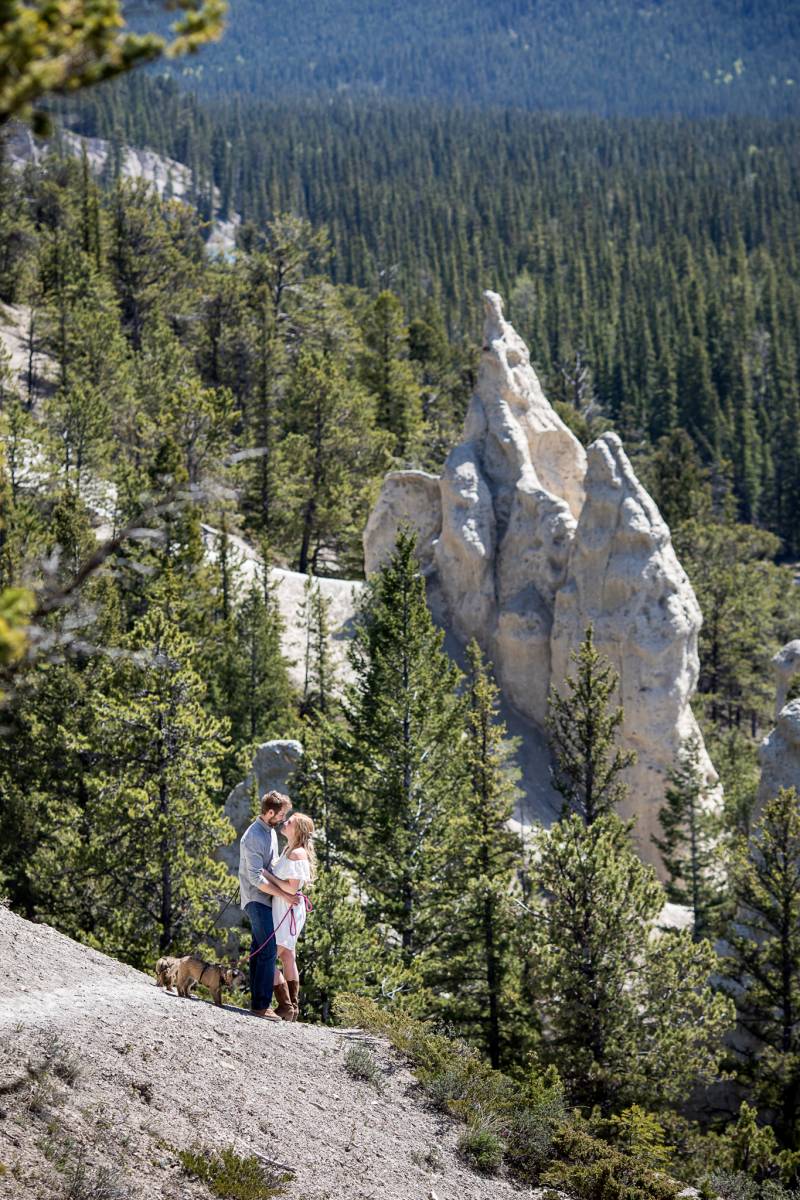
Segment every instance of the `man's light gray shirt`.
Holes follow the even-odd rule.
[[[239,879],[240,889],[240,906],[243,910],[247,904],[253,901],[272,906],[272,897],[258,888],[260,871],[269,868],[273,860],[278,858],[278,846],[276,833],[258,818],[248,827],[240,840]]]

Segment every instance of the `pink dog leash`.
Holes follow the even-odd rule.
[[[254,957],[274,938],[287,917],[291,917],[290,926],[290,932],[291,936],[295,936],[297,932],[297,926],[295,914],[295,906],[291,906],[284,915],[278,925],[269,936],[258,948],[249,955],[249,961]],[[313,905],[308,896],[301,892],[299,894],[305,906],[305,910],[307,914],[313,911]]]

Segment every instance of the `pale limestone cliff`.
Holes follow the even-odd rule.
[[[693,590],[673,550],[668,529],[657,508],[637,478],[616,434],[604,434],[589,448],[585,500],[572,545],[567,576],[556,597],[552,639],[552,683],[557,689],[570,670],[570,651],[576,650],[591,622],[598,649],[609,658],[620,678],[620,700],[624,709],[623,739],[637,753],[637,762],[629,773],[630,791],[626,816],[637,816],[636,834],[642,854],[648,858],[651,834],[659,833],[658,813],[667,773],[674,764],[682,741],[699,732],[689,702],[696,686],[698,671],[697,636],[702,618]],[[703,750],[702,761],[709,784],[717,783],[713,768]]]
[[[759,808],[765,803],[776,796],[781,788],[795,788],[800,796],[800,698],[791,701],[782,708],[777,718],[775,727],[763,741],[759,750],[761,776],[758,797]]]
[[[665,777],[683,740],[698,730],[689,704],[698,676],[697,637],[702,618],[692,588],[675,555],[668,528],[634,472],[617,435],[605,434],[586,451],[546,401],[524,343],[504,318],[499,296],[486,292],[486,325],[479,377],[460,442],[449,455],[439,479],[415,471],[389,475],[365,533],[365,562],[370,572],[392,552],[398,529],[408,523],[415,530],[432,609],[456,647],[475,637],[494,664],[506,708],[523,727],[523,738],[539,745],[533,760],[542,770],[541,742],[550,687],[560,688],[571,668],[570,657],[591,622],[599,645],[620,675],[620,698],[625,707],[624,742],[638,753],[638,764],[630,771],[630,815],[637,816],[637,839],[644,858],[657,860],[651,838],[663,800]],[[553,808],[549,781],[523,774],[528,817]],[[703,750],[703,765],[716,803],[716,774]]]
[[[773,657],[772,661],[776,687],[776,704],[775,713],[777,718],[784,707],[788,699],[790,687],[794,679],[800,676],[800,639],[794,639],[787,644]]]
[[[795,788],[800,796],[800,698],[788,700],[791,685],[800,675],[800,639],[794,639],[783,647],[772,659],[776,685],[776,726],[762,742],[759,751],[761,774],[757,800],[759,809],[769,800],[775,797],[781,788]]]

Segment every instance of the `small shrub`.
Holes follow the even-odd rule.
[[[42,1042],[42,1055],[38,1064],[29,1067],[29,1072],[33,1074],[40,1074],[51,1073],[71,1087],[76,1082],[81,1072],[81,1066],[79,1058],[63,1042],[56,1032],[46,1034]]]
[[[194,1147],[188,1150],[179,1151],[178,1155],[185,1173],[204,1182],[211,1193],[222,1200],[269,1200],[284,1193],[283,1185],[289,1178],[270,1169],[254,1156],[242,1157],[229,1147],[218,1152],[199,1147]]]
[[[41,1116],[48,1113],[52,1105],[58,1101],[59,1097],[53,1081],[47,1074],[36,1074],[29,1080],[24,1102],[28,1112],[34,1115]]]
[[[129,1189],[119,1184],[115,1177],[118,1173],[106,1167],[93,1169],[88,1166],[82,1153],[79,1152],[77,1156],[71,1159],[65,1167],[61,1195],[64,1200],[129,1200],[131,1194]]]
[[[459,1153],[472,1168],[484,1174],[494,1174],[501,1167],[505,1148],[502,1139],[488,1126],[477,1124],[466,1129],[460,1137],[457,1144]]]
[[[710,1182],[710,1191],[717,1200],[798,1200],[800,1191],[787,1188],[776,1180],[769,1180],[759,1183],[744,1172],[735,1171],[733,1172],[722,1172],[712,1175]]]
[[[510,1167],[519,1178],[531,1183],[537,1181],[545,1164],[550,1156],[556,1124],[563,1116],[563,1107],[554,1104],[553,1109],[520,1108],[511,1115],[505,1131],[507,1156]]]
[[[381,1089],[383,1082],[380,1067],[373,1054],[365,1045],[353,1045],[348,1049],[344,1059],[344,1067],[353,1078],[363,1080]]]
[[[413,1150],[409,1153],[412,1162],[421,1167],[431,1170],[437,1170],[441,1165],[441,1156],[438,1150],[435,1146],[430,1146],[425,1152]]]
[[[467,1092],[467,1083],[463,1067],[455,1065],[438,1074],[429,1078],[426,1084],[426,1090],[434,1106],[443,1111],[450,1111],[452,1102],[465,1100]]]

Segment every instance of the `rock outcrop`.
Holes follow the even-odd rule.
[[[763,741],[759,750],[761,774],[757,800],[759,808],[769,800],[775,797],[781,788],[795,788],[800,796],[800,698],[789,699],[790,689],[794,680],[800,677],[800,638],[787,643],[772,659],[776,688],[776,725]]]
[[[193,171],[186,164],[144,148],[126,145],[115,148],[107,139],[79,135],[63,127],[58,129],[54,137],[46,139],[36,139],[27,126],[19,122],[13,122],[3,131],[3,149],[5,160],[12,168],[21,169],[30,163],[40,164],[54,153],[80,159],[85,155],[90,171],[99,176],[106,172],[114,156],[119,155],[115,167],[121,179],[145,182],[163,199],[191,204],[194,193]],[[227,256],[233,253],[241,221],[240,215],[235,212],[223,219],[220,213],[207,227],[206,247],[210,257]],[[214,187],[214,206],[219,205],[221,197],[219,189]]]
[[[593,623],[599,648],[610,658],[620,677],[620,698],[625,708],[624,742],[637,751],[638,763],[630,772],[630,814],[635,816],[642,857],[656,859],[650,836],[656,829],[666,775],[683,740],[698,731],[689,704],[698,676],[697,637],[702,618],[692,588],[675,555],[668,528],[634,472],[617,435],[605,434],[586,451],[545,399],[526,346],[503,316],[501,298],[486,292],[486,329],[477,386],[469,408],[461,443],[449,454],[440,479],[417,471],[389,475],[365,533],[366,570],[375,570],[391,552],[400,525],[410,524],[418,536],[418,551],[435,617],[461,645],[474,636],[494,664],[505,702],[541,740],[550,686],[560,687],[570,670],[570,652],[578,646],[589,623]],[[542,816],[536,781],[525,779],[530,815]],[[713,767],[703,752],[707,782],[717,784]]]
[[[773,657],[772,661],[776,687],[776,705],[775,714],[777,719],[788,700],[789,690],[793,680],[800,675],[800,639],[794,639],[787,644]]]
[[[795,788],[800,796],[800,699],[794,699],[784,706],[778,715],[775,727],[763,741],[759,750],[761,774],[758,796],[759,807],[776,796],[781,788]]]
[[[572,543],[567,576],[556,597],[551,643],[553,684],[558,688],[570,670],[570,652],[578,647],[588,624],[593,624],[597,648],[610,659],[619,676],[620,700],[624,709],[623,739],[638,757],[628,776],[630,788],[627,816],[637,816],[636,834],[641,852],[647,858],[651,835],[660,832],[657,818],[667,772],[674,765],[680,745],[699,730],[689,705],[698,677],[697,637],[702,618],[695,595],[672,547],[669,531],[657,508],[637,478],[616,434],[604,434],[589,449],[585,482],[586,498]],[[710,761],[704,756],[705,775],[716,782]]]

